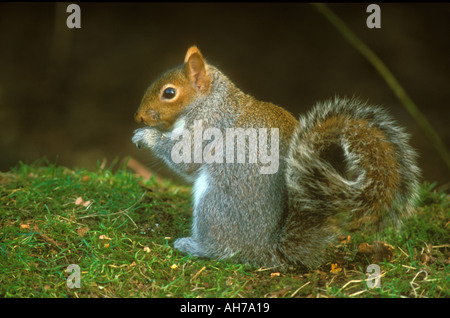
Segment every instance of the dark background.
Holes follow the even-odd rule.
[[[44,156],[62,165],[95,168],[98,160],[131,156],[146,164],[146,153],[137,151],[130,140],[134,129],[139,126],[132,119],[147,86],[162,72],[183,62],[185,52],[190,45],[197,44],[209,62],[217,66],[244,91],[262,100],[271,101],[288,109],[296,116],[307,111],[315,102],[335,96],[356,96],[387,108],[412,135],[411,143],[420,153],[419,162],[425,179],[443,184],[450,182],[450,174],[439,155],[378,73],[310,4],[280,3],[247,4],[233,3],[172,4],[142,3],[81,3],[81,29],[68,29],[66,25],[68,3],[0,3],[0,171],[8,170],[19,161],[31,162]],[[381,3],[381,29],[370,29],[366,27],[367,4],[329,4],[330,8],[344,20],[349,26],[385,63],[429,120],[449,148],[450,144],[450,34],[450,4],[387,4]]]

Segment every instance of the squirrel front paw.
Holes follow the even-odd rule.
[[[150,127],[146,127],[144,128],[136,129],[132,138],[132,142],[135,143],[136,147],[140,149],[143,148],[153,148],[156,143],[158,139],[159,132],[157,130]]]
[[[206,255],[202,252],[202,251],[198,243],[188,236],[187,238],[181,238],[176,240],[174,244],[174,247],[183,253],[188,254],[192,256],[196,256],[201,257]]]

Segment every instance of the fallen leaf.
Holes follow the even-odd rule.
[[[78,235],[81,237],[82,237],[89,231],[89,227],[81,227],[76,230]]]
[[[84,182],[86,182],[90,180],[90,176],[88,175],[84,175],[81,180]]]
[[[281,274],[278,272],[274,272],[269,275],[272,277],[279,277]]]
[[[423,264],[432,264],[438,261],[443,263],[446,264],[450,264],[450,258],[447,258],[439,257],[440,253],[436,250],[434,250],[435,248],[446,247],[445,245],[439,246],[432,246],[432,244],[429,244],[425,243],[425,248],[421,251],[420,260],[421,260]]]
[[[75,200],[75,204],[78,205],[82,205],[86,207],[88,207],[91,203],[91,201],[85,201],[81,198],[83,197],[79,197]]]
[[[110,238],[105,235],[100,235],[99,238],[101,240],[111,240],[111,238]]]
[[[434,262],[434,258],[430,255],[427,253],[423,253],[421,256],[421,262],[422,260],[423,264],[427,264],[427,263],[432,261],[433,260]]]
[[[336,262],[335,264],[331,264],[331,268],[330,272],[334,274],[335,274],[339,273],[342,269]]]
[[[344,244],[348,244],[350,241],[350,236],[340,235],[342,236],[339,236],[340,243],[344,245]]]
[[[29,229],[30,227],[30,225],[28,224],[20,224],[20,227],[23,229]]]
[[[146,246],[146,247],[143,248],[144,251],[148,253],[152,252],[151,251],[151,249],[150,248]]]
[[[393,256],[393,252],[395,248],[391,245],[385,242],[380,241],[376,241],[371,245],[367,243],[361,243],[358,248],[358,253],[363,254],[369,257],[372,257],[374,262],[378,262],[383,261],[384,258],[388,261],[390,261],[391,260]]]
[[[358,247],[358,252],[362,254],[373,254],[374,252],[372,245],[367,244],[369,243],[363,242],[365,243],[361,243]]]

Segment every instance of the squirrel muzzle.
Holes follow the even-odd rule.
[[[139,123],[144,123],[150,126],[152,126],[160,122],[160,114],[154,110],[147,110],[145,111],[138,111],[135,115],[135,121]]]

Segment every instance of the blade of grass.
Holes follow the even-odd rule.
[[[381,60],[368,46],[357,37],[353,31],[349,29],[345,23],[325,4],[319,3],[313,3],[312,5],[341,33],[347,41],[369,61],[380,74],[401,102],[405,108],[417,123],[429,140],[439,153],[442,159],[450,171],[450,153],[441,139],[427,119],[421,112],[405,91],[404,89],[384,63]]]

